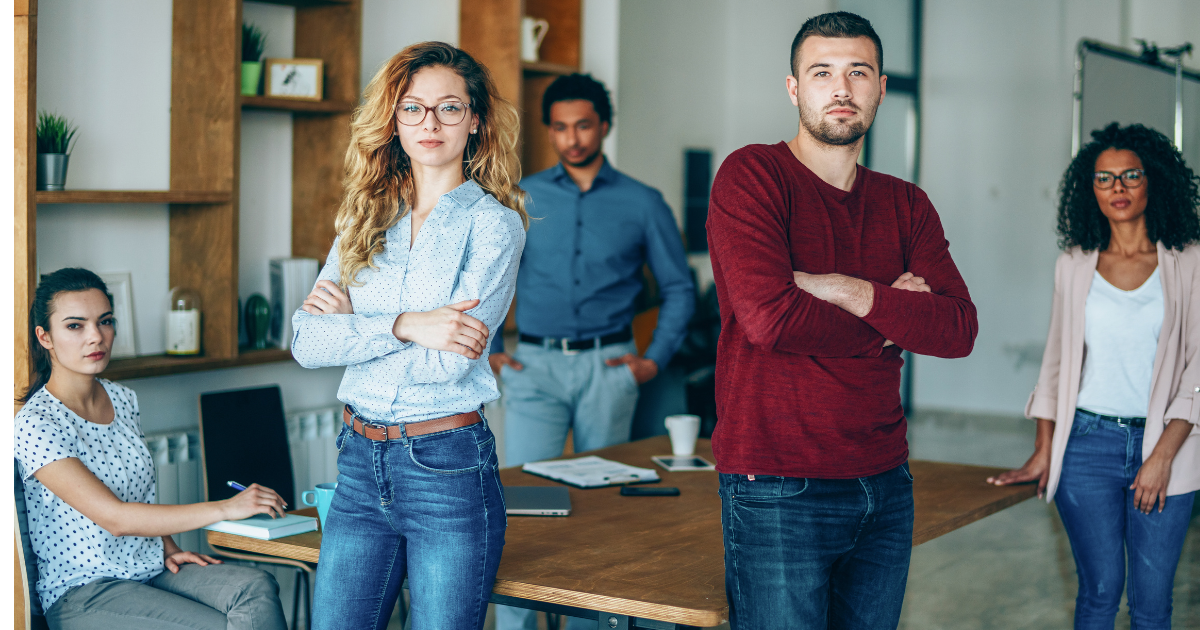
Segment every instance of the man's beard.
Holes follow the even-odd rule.
[[[587,167],[595,161],[603,152],[603,147],[599,147],[593,153],[589,154],[577,161],[571,162],[564,159],[563,161],[572,167],[581,168]]]
[[[825,120],[822,113],[808,108],[805,102],[801,100],[799,107],[801,123],[811,136],[821,143],[833,146],[843,146],[852,144],[860,139],[867,131],[873,121],[879,103],[877,101],[871,109],[869,120],[863,120],[862,116],[858,121],[847,123],[836,123]],[[861,109],[853,105],[848,101],[836,101],[829,107],[850,107],[856,109],[860,115],[864,113]]]

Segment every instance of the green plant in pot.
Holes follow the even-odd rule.
[[[37,142],[37,168],[36,189],[41,190],[60,190],[64,189],[70,151],[78,128],[65,117],[44,111],[39,111],[36,130]]]
[[[264,51],[266,36],[257,26],[242,24],[242,71],[241,94],[248,96],[258,95],[258,88],[262,73],[262,56]]]

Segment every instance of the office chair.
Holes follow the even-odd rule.
[[[48,626],[42,610],[40,598],[36,592],[36,585],[39,578],[36,555],[32,551],[27,519],[27,513],[19,464],[14,460],[14,491],[16,526],[16,552],[15,556],[16,572],[15,576],[18,586],[18,599],[15,603],[15,628],[30,630],[46,630]]]
[[[271,488],[293,509],[297,506],[290,452],[280,389],[278,384],[266,387],[203,393],[199,396],[201,459],[204,472],[206,501],[224,500],[238,493],[225,483],[232,480],[248,486],[255,483]],[[301,592],[308,601],[310,578],[315,575],[315,568],[304,562],[219,548],[213,548],[220,555],[235,559],[289,566],[298,569],[293,601],[293,626],[300,629],[299,618]],[[309,622],[311,611],[305,607],[305,628]]]

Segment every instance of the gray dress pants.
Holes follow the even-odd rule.
[[[102,578],[70,590],[58,599],[45,615],[51,630],[67,630],[118,629],[122,630],[177,629],[230,630],[287,630],[278,595],[278,585],[273,576],[259,569],[227,564],[202,566],[187,563],[175,574],[165,570],[147,583],[115,578]]]

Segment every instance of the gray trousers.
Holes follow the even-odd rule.
[[[259,569],[227,564],[202,566],[186,563],[176,575],[166,570],[147,583],[115,578],[102,578],[70,590],[58,599],[45,615],[51,630],[85,630],[118,628],[122,630],[162,629],[245,630],[288,630],[278,596],[278,585],[273,576]]]

